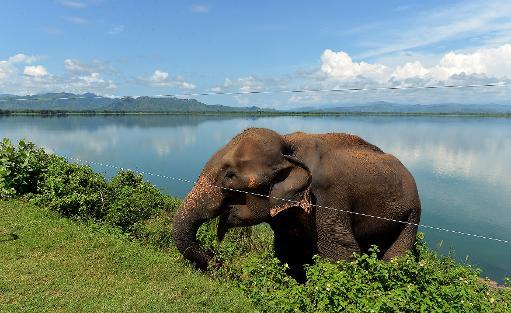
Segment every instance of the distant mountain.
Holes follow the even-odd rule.
[[[355,112],[380,113],[511,113],[511,105],[489,104],[460,104],[456,103],[434,104],[427,105],[415,104],[408,105],[406,104],[398,104],[381,101],[379,102],[375,102],[364,105],[342,106],[336,106],[326,105],[319,107],[304,107],[291,111],[306,112],[336,112],[340,113],[344,112],[348,113]]]
[[[4,94],[0,94],[0,111],[62,111],[85,112],[203,112],[266,112],[283,113],[287,112],[338,113],[405,113],[409,114],[420,113],[481,113],[500,114],[504,113],[511,114],[511,105],[487,104],[463,104],[451,103],[426,105],[412,104],[408,105],[392,103],[383,101],[370,103],[363,105],[356,105],[338,106],[332,105],[312,106],[282,111],[261,108],[256,106],[246,107],[235,107],[220,105],[208,105],[193,99],[181,99],[173,97],[128,97],[116,98],[104,97],[91,93],[78,94],[68,93],[47,93],[38,95],[24,96],[19,96]]]
[[[9,111],[25,111],[29,110],[44,111],[98,111],[121,112],[253,112],[262,111],[262,109],[256,106],[248,107],[232,107],[221,105],[207,105],[194,99],[181,99],[173,97],[139,97],[135,98],[131,97],[116,98],[102,97],[91,93],[87,93],[79,95],[71,93],[48,93],[44,94],[29,96],[20,96],[6,95],[0,99],[0,110]]]

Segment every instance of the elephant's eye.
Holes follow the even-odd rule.
[[[231,179],[231,180],[235,178],[236,177],[236,173],[235,172],[231,170],[227,170],[225,174],[225,176],[227,179]]]

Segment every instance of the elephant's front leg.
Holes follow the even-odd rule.
[[[305,264],[312,264],[313,258],[312,258],[317,252],[314,243],[306,237],[283,237],[275,234],[274,247],[276,257],[283,263],[287,264],[288,266],[287,274],[291,276],[301,283],[305,283],[306,277]]]
[[[320,255],[336,261],[352,258],[354,253],[361,253],[361,249],[354,236],[350,220],[351,216],[347,213],[343,212],[333,211],[326,208],[318,208],[318,210],[323,210],[326,212],[318,212],[317,216],[318,250]]]
[[[276,256],[282,263],[287,263],[290,269],[286,272],[300,282],[305,282],[305,276],[304,264],[312,264],[312,257],[316,254],[318,254],[315,228],[310,225],[307,214],[299,207],[289,209],[285,212],[279,213],[270,224],[274,232],[274,248]]]

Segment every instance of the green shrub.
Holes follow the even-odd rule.
[[[486,282],[481,279],[479,270],[458,264],[452,258],[439,256],[428,249],[423,242],[418,242],[417,247],[418,256],[410,253],[403,257],[387,262],[378,259],[376,246],[372,248],[369,254],[358,255],[351,261],[332,262],[316,256],[313,264],[307,267],[307,280],[305,284],[299,284],[285,273],[287,266],[281,263],[268,251],[261,253],[252,253],[248,256],[239,257],[237,262],[228,263],[218,270],[219,274],[234,281],[257,306],[262,312],[488,312],[511,312],[511,291],[507,288],[493,288]]]
[[[13,146],[11,142],[5,137],[0,145],[0,198],[14,197],[37,192],[37,187],[46,168],[50,158],[42,149],[36,147],[31,143],[27,143],[23,140],[19,141],[18,147]]]
[[[120,171],[110,182],[87,166],[69,163],[64,158],[49,154],[31,144],[21,140],[16,148],[8,139],[4,139],[0,147],[0,196],[5,197],[16,197],[26,195],[33,195],[32,199],[36,204],[45,206],[68,217],[105,221],[126,231],[132,231],[145,220],[157,215],[162,211],[173,211],[179,204],[179,200],[163,194],[151,184],[143,180],[142,176],[130,171]]]
[[[112,180],[109,187],[111,191],[112,201],[108,209],[105,219],[108,223],[118,226],[123,230],[128,231],[135,227],[139,223],[154,216],[162,211],[173,211],[180,203],[173,198],[163,194],[155,187],[149,183],[144,181],[142,175],[129,171],[120,171]]]
[[[43,205],[68,217],[102,219],[108,211],[109,206],[112,201],[109,187],[104,177],[99,174],[94,172],[90,167],[86,166],[69,163],[63,158],[58,157],[54,157],[43,175],[43,179],[38,188],[38,192],[34,200],[36,204]]]

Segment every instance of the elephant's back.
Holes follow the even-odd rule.
[[[286,140],[290,143],[298,158],[302,160],[312,171],[324,168],[330,169],[331,173],[335,176],[335,173],[341,173],[351,178],[358,176],[363,172],[370,176],[383,177],[391,176],[396,173],[405,174],[402,170],[406,170],[399,160],[392,155],[385,153],[378,147],[355,135],[344,133],[308,134],[300,132],[285,135]]]
[[[418,201],[418,195],[414,179],[404,165],[393,155],[385,153],[376,146],[355,135],[340,133],[317,134],[293,133],[285,137],[293,146],[298,158],[302,160],[310,169],[315,187],[333,192],[325,198],[333,199],[339,195],[352,204],[357,204],[357,210],[364,211],[364,208],[379,206],[388,206],[392,202],[399,202],[403,205]]]
[[[347,133],[336,133],[314,134],[308,134],[301,132],[296,132],[284,136],[289,143],[299,149],[308,146],[314,146],[319,152],[319,148],[328,146],[330,149],[355,148],[368,149],[377,152],[382,152],[382,150],[376,146],[368,142],[359,136]]]
[[[285,136],[287,141],[290,143],[297,158],[301,160],[309,167],[314,181],[323,185],[336,183],[346,187],[355,183],[359,179],[365,180],[389,175],[392,171],[391,169],[400,165],[399,161],[391,155],[384,153],[381,149],[358,136],[344,133],[308,134],[298,132],[291,134]]]

